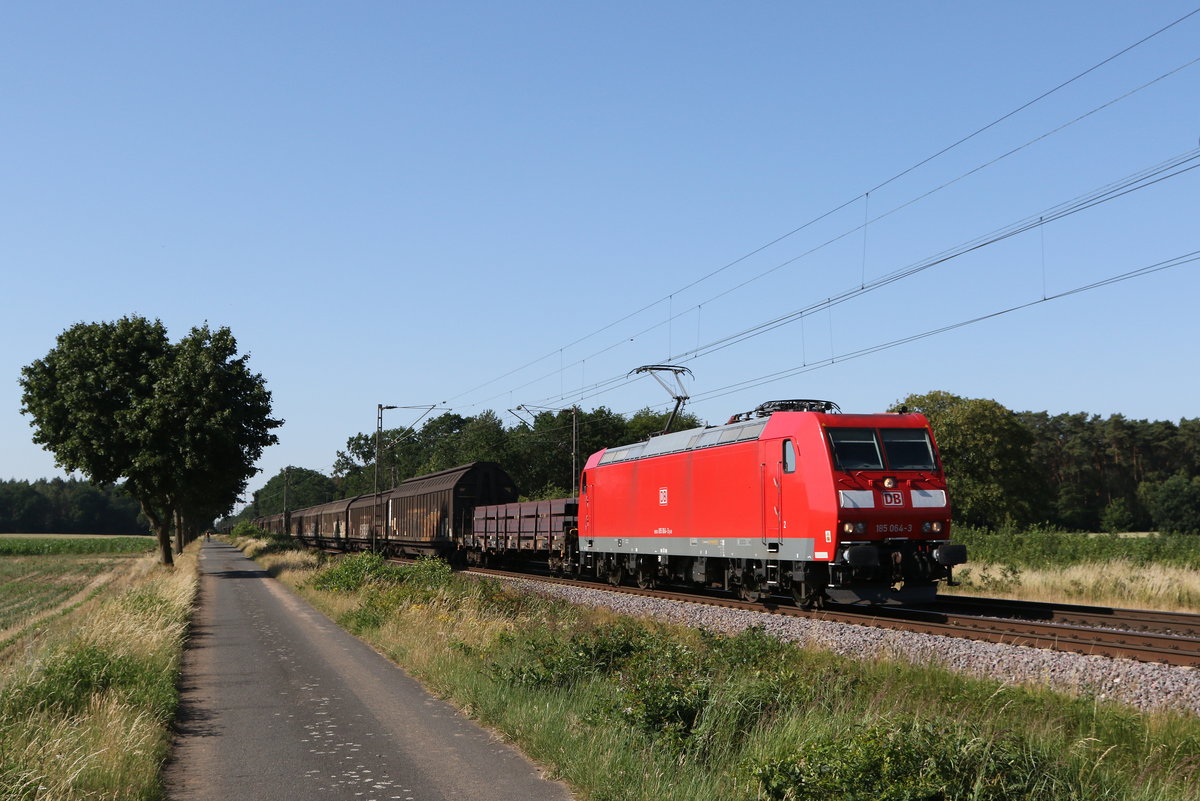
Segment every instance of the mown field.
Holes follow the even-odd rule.
[[[173,571],[158,565],[151,538],[37,536],[0,539],[0,629],[9,624],[0,666],[0,801],[68,801],[94,799],[155,801],[162,798],[159,770],[167,754],[176,704],[180,661],[196,580],[195,554],[184,553]]]
[[[436,561],[396,568],[366,553],[333,560],[265,539],[245,539],[238,544],[314,604],[487,726],[492,726],[593,801],[977,801],[1129,799],[1133,801],[1180,801],[1200,798],[1200,719],[1181,713],[1144,714],[1111,702],[966,677],[936,668],[884,660],[861,661],[783,644],[755,629],[732,638],[586,608],[455,575]]]
[[[154,547],[153,539],[134,537],[79,537],[63,538],[43,536],[12,537],[0,538],[0,651],[17,638],[24,627],[70,603],[81,601],[88,591],[98,589],[129,567],[130,559],[144,555]]]

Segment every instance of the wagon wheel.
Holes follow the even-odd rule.
[[[793,584],[792,590],[793,596],[797,605],[804,610],[820,609],[824,607],[824,596],[818,587],[804,582]]]
[[[756,603],[762,599],[762,584],[759,579],[763,578],[757,574],[752,567],[744,567],[742,571],[742,584],[738,584],[738,595],[747,603]]]
[[[761,598],[763,593],[760,589],[743,584],[739,586],[739,596],[745,601],[751,603],[757,603]]]
[[[608,583],[613,586],[618,586],[622,584],[625,576],[625,569],[623,564],[619,560],[614,560],[609,566],[607,578]]]
[[[651,569],[642,568],[637,572],[636,581],[638,587],[644,590],[654,589],[657,584],[656,577]]]

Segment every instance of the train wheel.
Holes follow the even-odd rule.
[[[624,566],[620,561],[614,560],[614,562],[610,563],[607,575],[607,581],[612,586],[618,586],[623,583],[625,575],[625,570]]]
[[[818,588],[812,586],[805,583],[793,584],[792,592],[796,603],[801,609],[810,610],[823,608],[824,604],[824,597]]]
[[[750,603],[756,603],[762,598],[764,577],[757,572],[757,563],[747,561],[742,568],[738,590],[739,596],[744,600]]]
[[[637,572],[636,581],[638,587],[645,590],[654,589],[657,584],[656,578],[650,571],[642,569]]]

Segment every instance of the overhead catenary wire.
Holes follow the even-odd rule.
[[[674,319],[685,315],[745,287],[805,258],[861,230],[865,232],[866,227],[893,215],[979,172],[1136,94],[1179,72],[1200,62],[1200,56],[1175,67],[1075,117],[1068,121],[1017,146],[879,215],[826,240],[803,252],[754,275],[733,286],[722,291],[679,313],[672,312],[666,321],[658,321],[597,351],[592,352],[568,365],[562,365],[560,348],[560,368],[531,379],[516,387],[478,401],[467,407],[476,407],[489,402],[511,391],[523,389],[541,382],[568,368],[580,365],[588,359],[593,359],[672,323]],[[704,349],[699,347],[683,354],[670,354],[666,361],[674,361],[684,358],[698,358]],[[810,310],[794,313],[801,315],[829,307],[831,299],[815,304]],[[576,396],[575,390],[555,396],[549,396],[546,400],[553,401]],[[885,285],[917,273],[913,272],[898,276],[884,276]],[[859,289],[868,291],[881,285],[877,282],[867,283],[865,279]],[[777,321],[769,320],[755,327],[768,326],[767,330],[777,326]],[[837,296],[841,302],[854,296],[852,291]],[[605,381],[613,383],[625,383],[615,376]],[[890,182],[890,180],[870,190],[874,191]],[[683,289],[697,285],[697,280]],[[656,304],[651,304],[640,311],[644,311]],[[638,314],[634,313],[618,323]],[[573,345],[583,340],[577,340]]]
[[[717,339],[697,348],[671,355],[668,361],[693,360],[756,337],[817,312],[831,308],[967,254],[1072,215],[1189,172],[1200,166],[1200,148],[1195,148],[1035,214],[885,275],[863,286],[856,286],[816,302]],[[538,402],[554,402],[572,398],[582,400],[596,397],[611,388],[629,383],[626,375],[615,375],[561,396],[547,396]],[[528,383],[534,384],[546,377],[541,377]],[[665,324],[659,321],[654,327]]]
[[[719,275],[856,203],[861,199],[887,186],[1039,103],[1067,87],[1174,28],[1199,13],[1200,8],[1196,8],[1163,26],[975,130],[927,156],[872,187],[812,218],[777,237],[728,262],[655,300],[572,341],[451,397],[450,401],[458,400],[525,370],[559,353],[582,343],[642,314],[669,299]],[[489,399],[468,406],[479,406]],[[578,361],[567,366],[573,367],[582,363]]]
[[[1188,264],[1200,261],[1200,249],[1175,257],[1121,273],[1067,290],[930,330],[837,355],[818,362],[796,366],[697,394],[693,400],[709,400],[747,389],[753,388],[825,367],[880,352],[1035,306]]]

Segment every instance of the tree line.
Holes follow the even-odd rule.
[[[131,497],[157,537],[165,564],[186,540],[232,507],[244,490],[262,450],[277,441],[270,394],[261,375],[251,372],[229,328],[198,327],[173,344],[162,323],[133,315],[113,322],[79,323],[64,331],[46,356],[21,369],[22,413],[30,415],[35,441],[51,452],[60,468],[83,474],[94,486],[72,481],[0,483],[0,528],[100,532],[116,526]],[[1044,412],[1014,412],[997,402],[936,391],[907,397],[893,407],[926,413],[939,443],[957,524],[996,529],[1042,524],[1067,530],[1114,531],[1147,529],[1200,534],[1200,419],[1183,419],[1179,423]],[[492,410],[471,417],[445,412],[420,426],[354,434],[337,454],[331,475],[292,467],[271,478],[237,519],[261,516],[390,488],[406,479],[476,461],[499,461],[528,499],[569,496],[585,459],[600,448],[640,441],[663,430],[669,414],[645,409],[629,416],[603,408],[530,411],[521,423],[507,427]],[[683,414],[672,430],[701,426],[693,415]]]
[[[1156,530],[1180,533],[1200,533],[1200,418],[1185,418],[1179,422],[1131,420],[1118,413],[1107,418],[1083,413],[1014,412],[994,400],[965,398],[939,391],[910,396],[894,407],[926,413],[931,422],[947,474],[955,522],[994,530],[1040,524],[1071,531],[1105,531]]]
[[[141,534],[147,530],[147,521],[141,517],[138,503],[119,486],[102,487],[78,478],[55,478],[34,481],[14,480],[0,481],[0,533],[128,534]]]
[[[1015,412],[995,401],[937,391],[909,396],[890,409],[924,412],[930,420],[946,470],[956,524],[995,530],[1042,526],[1070,531],[1111,531],[1152,530],[1200,534],[1200,419],[1169,421],[1130,420],[1119,414],[1105,418],[1084,413]],[[639,441],[661,431],[668,415],[644,409],[628,418],[603,407],[591,410],[542,411],[525,423],[507,427],[492,410],[470,417],[445,412],[416,430],[388,429],[381,435],[378,489],[389,489],[405,479],[475,461],[497,461],[506,468],[527,499],[562,497],[575,492],[574,481],[587,456],[603,447]],[[271,478],[237,519],[249,519],[307,506],[375,491],[375,433],[351,435],[329,474],[293,466]],[[672,430],[703,425],[695,416],[685,413]]]
[[[380,491],[396,486],[403,480],[477,461],[495,461],[504,466],[526,499],[560,498],[574,494],[577,476],[588,456],[603,447],[640,441],[663,430],[670,414],[643,409],[628,417],[602,406],[593,410],[571,409],[530,413],[527,421],[508,427],[492,410],[470,417],[448,412],[427,421],[419,429],[385,429],[380,436],[378,482]],[[237,516],[219,523],[223,527],[243,520],[279,513],[285,509],[296,509],[376,491],[376,434],[372,432],[351,435],[344,450],[338,452],[331,476],[301,467],[289,467],[272,477],[252,498],[251,504]],[[684,412],[671,424],[674,431],[703,425],[695,416]]]

